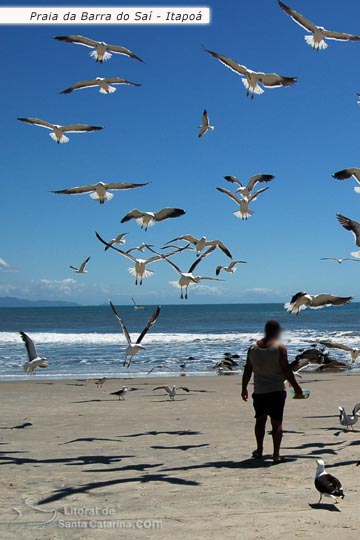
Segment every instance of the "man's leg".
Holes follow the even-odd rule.
[[[272,418],[271,420],[272,428],[273,448],[274,448],[273,452],[273,456],[274,462],[276,462],[280,461],[280,450],[282,439],[283,433],[282,424],[282,420],[277,420]]]
[[[257,418],[256,419],[255,430],[255,434],[257,445],[256,456],[253,457],[261,457],[263,453],[263,443],[265,435],[265,430],[267,418],[266,414]]]

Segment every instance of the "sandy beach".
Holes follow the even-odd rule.
[[[128,380],[126,385],[138,389],[128,393],[126,402],[108,394],[121,387],[123,380],[108,380],[100,391],[92,381],[18,382],[1,382],[1,474],[0,538],[56,539],[61,538],[117,538],[123,533],[128,538],[183,538],[204,535],[210,539],[223,537],[251,539],[288,537],[293,538],[358,538],[360,519],[357,512],[360,469],[355,468],[359,457],[359,434],[339,430],[337,407],[341,402],[349,411],[359,398],[359,376],[325,374],[321,376],[304,376],[303,386],[312,390],[311,398],[302,402],[288,398],[283,451],[290,461],[273,467],[271,461],[271,436],[266,437],[267,458],[263,463],[249,459],[253,447],[253,407],[240,401],[240,376],[229,377]],[[337,507],[327,504],[317,507],[318,495],[313,486],[315,459],[324,457],[330,471],[342,480],[347,497]],[[189,386],[189,394],[178,394],[174,403],[161,391],[151,391],[156,386],[163,383]]]

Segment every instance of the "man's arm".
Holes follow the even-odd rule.
[[[242,379],[242,391],[241,395],[243,400],[246,401],[248,400],[248,392],[247,388],[251,378],[253,370],[252,369],[251,363],[249,359],[249,355],[250,349],[249,349],[247,354],[247,358],[246,362]]]
[[[295,376],[288,362],[287,351],[285,347],[279,347],[280,355],[280,365],[286,380],[288,381],[293,388],[295,392],[296,397],[303,397],[303,393],[301,388],[297,381]]]

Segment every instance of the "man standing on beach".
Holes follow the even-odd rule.
[[[256,421],[255,428],[255,435],[257,443],[257,448],[253,453],[254,458],[261,459],[263,454],[263,445],[267,416],[271,418],[273,445],[273,463],[280,463],[282,459],[280,453],[280,448],[283,434],[282,425],[286,394],[284,383],[286,379],[294,389],[296,398],[303,398],[303,392],[296,380],[295,376],[288,363],[287,350],[280,342],[282,331],[280,324],[274,320],[269,320],[265,326],[264,337],[249,348],[242,381],[242,399],[248,402],[248,385],[254,373],[254,384],[253,403]]]

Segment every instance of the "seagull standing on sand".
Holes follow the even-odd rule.
[[[240,187],[235,192],[240,192],[244,199],[250,199],[251,194],[255,187],[259,183],[266,183],[272,181],[275,177],[274,175],[266,174],[259,174],[251,177],[249,181],[245,187],[242,182],[235,176],[226,176],[224,177],[228,182],[238,184]]]
[[[121,46],[115,45],[111,45],[101,41],[96,41],[90,38],[85,37],[78,35],[72,35],[68,36],[54,36],[54,39],[61,41],[80,45],[94,49],[89,55],[96,60],[96,62],[102,63],[110,59],[113,53],[127,56],[138,61],[143,62],[140,58],[127,48]]]
[[[316,25],[299,13],[287,6],[283,2],[279,1],[279,4],[283,11],[289,15],[297,24],[307,31],[311,33],[311,35],[305,35],[304,40],[305,38],[306,43],[316,50],[325,50],[328,46],[324,39],[344,41],[360,41],[360,36],[327,30],[326,28]]]
[[[343,499],[344,495],[343,488],[341,482],[337,478],[330,474],[325,470],[325,464],[323,460],[319,459],[317,462],[317,468],[315,478],[315,486],[317,490],[320,494],[320,498],[318,504],[320,504],[322,500],[323,496],[329,497],[337,502],[337,497]]]
[[[103,378],[96,379],[94,382],[96,386],[98,389],[102,389],[102,388],[105,383],[107,379],[106,377],[101,377]]]
[[[32,339],[25,333],[21,331],[20,334],[21,338],[25,345],[27,352],[28,357],[28,361],[23,364],[23,369],[31,375],[33,374],[37,368],[48,368],[48,361],[46,357],[40,357],[37,353],[35,345]]]
[[[218,276],[222,270],[232,274],[236,272],[236,268],[237,264],[245,264],[248,262],[246,261],[238,260],[236,261],[231,261],[231,262],[228,266],[224,266],[220,265],[216,267],[216,276]]]
[[[347,304],[354,298],[352,297],[343,297],[335,296],[325,293],[320,294],[316,295],[312,295],[305,292],[297,292],[291,299],[289,303],[285,304],[285,308],[288,312],[292,314],[299,315],[300,311],[307,308],[316,309],[332,306],[339,306]]]
[[[342,264],[345,262],[359,262],[359,260],[358,259],[350,258],[344,258],[328,257],[324,257],[319,260],[328,261],[334,261],[341,265]]]
[[[156,222],[160,222],[170,218],[176,218],[181,216],[185,214],[184,210],[177,208],[165,208],[157,212],[149,212],[139,211],[138,209],[134,209],[121,219],[121,224],[129,221],[135,219],[142,229],[146,231],[150,227],[154,226]]]
[[[76,187],[60,190],[52,191],[52,193],[59,194],[76,195],[88,193],[92,199],[99,201],[100,204],[103,204],[113,198],[113,194],[108,191],[125,190],[132,189],[142,187],[148,185],[148,183],[142,183],[138,184],[132,183],[107,183],[99,182],[96,184]]]
[[[354,348],[350,347],[347,345],[324,340],[319,340],[318,343],[323,346],[327,348],[331,348],[336,349],[343,350],[347,352],[350,352],[352,361],[354,363],[357,359],[359,357],[360,351],[358,348]]]
[[[357,403],[354,407],[351,415],[348,415],[345,410],[343,406],[339,406],[339,420],[341,425],[345,427],[348,432],[350,426],[353,431],[353,426],[357,423],[360,415],[360,403]]]
[[[217,59],[224,65],[234,72],[242,77],[242,81],[247,91],[247,96],[251,95],[251,99],[253,99],[255,94],[260,95],[264,93],[264,91],[260,84],[266,88],[275,88],[291,86],[297,82],[297,78],[291,77],[286,77],[273,73],[256,72],[249,69],[245,66],[240,64],[228,57],[209,50],[204,50],[213,57]]]
[[[236,195],[227,189],[220,187],[215,188],[222,193],[226,194],[230,198],[239,206],[239,210],[233,212],[233,215],[239,219],[246,220],[254,214],[254,211],[250,210],[249,205],[252,201],[255,201],[260,194],[264,192],[270,188],[266,187],[262,188],[253,194],[248,197],[250,198],[240,198]]]
[[[110,393],[110,395],[114,395],[118,396],[118,399],[124,401],[125,399],[125,395],[126,395],[128,391],[128,387],[124,386],[122,386],[122,388],[120,390]]]
[[[209,130],[213,131],[215,129],[214,126],[210,125],[209,121],[209,117],[206,108],[203,112],[202,119],[202,123],[200,127],[199,125],[199,131],[200,129],[198,136],[200,138],[204,136]]]
[[[120,77],[109,77],[105,78],[99,77],[94,78],[96,79],[85,80],[78,82],[72,86],[60,92],[60,94],[69,94],[76,90],[84,89],[94,87],[99,87],[99,92],[103,94],[111,94],[117,91],[115,85],[128,85],[138,87],[142,84],[132,82],[127,80]]]
[[[103,127],[87,125],[88,124],[77,124],[63,125],[53,124],[49,122],[39,119],[35,118],[29,118],[19,117],[18,120],[29,124],[41,127],[51,130],[49,134],[50,137],[59,144],[68,142],[69,138],[65,136],[65,133],[84,133],[98,131],[103,129]]]
[[[123,366],[129,368],[132,360],[135,354],[142,350],[145,350],[145,347],[141,343],[143,339],[148,332],[156,322],[159,316],[161,310],[161,306],[158,306],[148,321],[145,327],[135,342],[132,341],[129,333],[121,317],[114,306],[110,300],[110,305],[113,312],[115,316],[120,324],[125,338],[127,342],[128,346],[125,352],[125,357],[124,361]]]
[[[214,246],[220,249],[224,254],[230,258],[233,258],[229,250],[224,243],[218,240],[209,240],[204,236],[197,238],[189,234],[186,234],[173,239],[169,241],[166,245],[168,245],[174,242],[183,240],[193,245],[194,245],[197,256],[199,256],[206,246],[207,247]]]
[[[91,258],[90,256],[84,260],[78,268],[70,265],[70,268],[75,271],[74,272],[79,274],[83,274],[87,273],[87,272],[86,268]]]
[[[354,237],[356,246],[360,247],[360,223],[356,221],[346,217],[341,214],[337,213],[337,218],[340,224],[347,230],[352,232]],[[360,251],[350,253],[353,257],[360,258]]]
[[[333,178],[341,181],[346,180],[352,178],[354,178],[357,183],[360,184],[360,168],[350,168],[342,170],[333,173]],[[357,186],[353,188],[356,193],[360,193],[360,186]]]
[[[175,399],[176,393],[177,395],[178,390],[182,390],[188,393],[189,392],[190,392],[189,388],[181,386],[182,387],[176,387],[174,384],[171,389],[170,387],[166,385],[162,385],[155,388],[152,390],[154,391],[162,389],[165,390],[165,391],[169,396],[170,401],[174,401]]]

